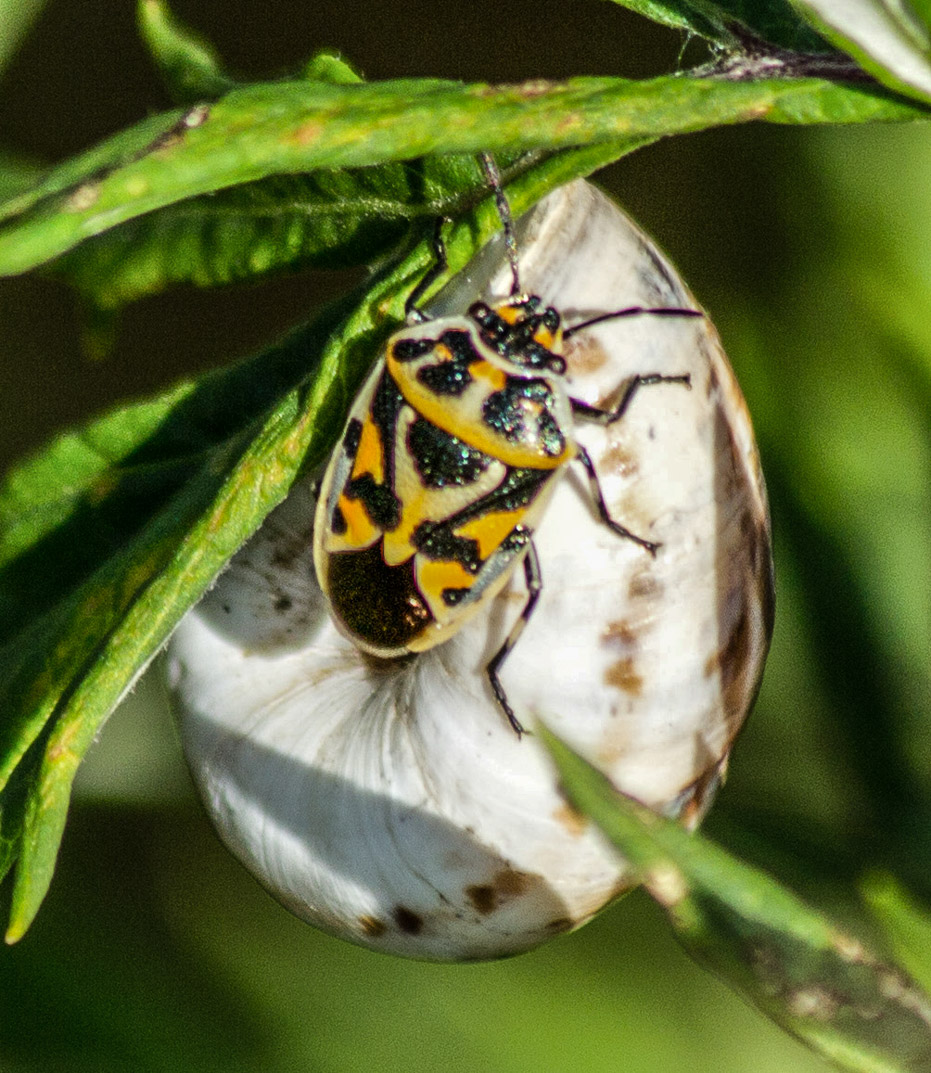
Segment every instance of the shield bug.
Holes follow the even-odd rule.
[[[543,584],[533,536],[559,477],[574,460],[583,466],[600,519],[614,532],[655,556],[658,545],[631,532],[609,513],[591,458],[573,434],[575,421],[615,422],[622,418],[639,388],[660,383],[689,386],[689,375],[638,374],[628,382],[616,407],[603,410],[571,396],[565,378],[564,342],[575,333],[601,321],[638,315],[701,316],[695,309],[637,306],[611,311],[564,328],[559,311],[521,288],[510,210],[495,163],[486,155],[482,159],[500,216],[513,279],[510,297],[498,304],[474,303],[464,315],[430,319],[416,307],[421,295],[447,265],[439,224],[435,238],[436,265],[412,292],[407,304],[408,327],[393,335],[354,403],[322,482],[315,521],[314,558],[318,580],[340,629],[363,651],[386,659],[424,651],[449,639],[504,586],[519,563],[523,563],[527,593],[524,608],[485,670],[495,697],[518,735],[524,730],[508,700],[498,672],[531,617]]]

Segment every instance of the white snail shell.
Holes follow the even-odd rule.
[[[186,755],[203,800],[223,840],[277,899],[299,916],[343,938],[395,954],[441,960],[488,958],[517,953],[587,920],[632,881],[623,862],[561,798],[549,757],[531,733],[519,741],[493,699],[484,671],[525,601],[522,570],[499,596],[449,642],[407,661],[381,662],[365,657],[335,629],[315,579],[312,558],[313,491],[300,482],[179,627],[170,646],[169,670]],[[607,406],[635,373],[691,374],[691,390],[671,383],[642,388],[624,419],[608,428],[580,424],[578,435],[594,459],[612,515],[639,535],[663,543],[654,558],[598,520],[583,474],[564,475],[535,537],[545,585],[536,613],[500,673],[510,700],[525,727],[542,719],[627,793],[692,825],[706,809],[758,686],[771,626],[770,532],[765,494],[747,408],[708,319],[640,316],[608,321],[567,343],[571,394]],[[519,222],[517,232],[522,285],[561,310],[566,324],[632,305],[693,307],[695,302],[651,242],[596,188],[580,180],[553,193]],[[463,311],[475,297],[505,297],[511,283],[499,241],[488,247],[430,308],[435,315]]]

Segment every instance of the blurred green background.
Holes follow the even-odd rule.
[[[753,412],[772,498],[778,578],[777,628],[763,693],[733,758],[730,780],[708,822],[708,831],[863,931],[855,884],[870,867],[892,868],[925,898],[931,893],[931,203],[931,126],[789,130],[759,125],[675,139],[640,153],[598,176],[668,252],[719,327]],[[629,896],[580,932],[516,960],[480,966],[434,966],[390,960],[318,934],[281,910],[219,846],[194,800],[158,682],[151,674],[107,725],[82,772],[56,878],[39,920],[18,947],[0,952],[0,1071],[443,1070],[812,1073],[827,1067],[692,964],[671,940],[659,912],[640,893]],[[286,73],[319,47],[337,47],[371,79],[424,74],[495,82],[590,73],[641,77],[675,68],[683,40],[600,0],[453,4],[220,0],[174,0],[177,14],[215,42],[231,68],[251,78]],[[73,302],[64,288],[40,279],[0,280],[0,461],[4,466],[70,423],[258,348],[347,286],[353,275],[309,273],[224,292],[178,291],[129,310],[114,355],[91,364],[81,354]],[[168,104],[136,35],[130,0],[56,0],[47,4],[4,78],[0,95],[0,147],[52,163]]]

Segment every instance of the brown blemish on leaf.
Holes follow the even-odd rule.
[[[540,79],[528,80],[518,85],[517,89],[520,96],[525,99],[531,99],[545,95],[555,87],[556,83]]]
[[[363,915],[358,918],[358,923],[364,934],[370,937],[379,937],[384,934],[387,929],[386,923],[370,915]]]
[[[802,987],[788,993],[786,997],[788,1010],[794,1017],[820,1021],[829,1021],[835,1017],[841,1004],[839,997],[826,989],[817,985]]]
[[[209,116],[210,112],[210,106],[204,102],[191,108],[185,115],[182,121],[185,126],[190,129],[195,129],[203,124]]]
[[[571,806],[568,802],[564,802],[553,811],[552,815],[554,820],[558,823],[572,836],[580,836],[587,830],[589,822],[586,816]]]
[[[403,906],[398,905],[394,908],[392,915],[397,925],[401,931],[411,935],[417,935],[422,931],[424,924],[423,918],[415,912]]]
[[[286,140],[302,146],[311,144],[319,139],[323,131],[323,127],[318,121],[310,121],[297,127]]]
[[[632,657],[627,656],[619,659],[606,669],[604,676],[604,681],[606,685],[612,686],[636,697],[641,695],[643,688],[643,678],[636,670],[636,666]]]
[[[467,899],[480,915],[486,916],[500,908],[509,901],[525,892],[530,878],[527,874],[506,867],[497,873],[490,884],[479,884],[466,887],[464,892]]]
[[[99,185],[91,183],[85,183],[75,189],[68,197],[66,201],[66,208],[71,211],[78,212],[85,211],[93,206],[101,195]]]
[[[644,878],[644,884],[651,896],[665,908],[673,908],[688,896],[688,888],[685,878],[680,870],[672,864],[655,865]]]
[[[857,939],[839,932],[834,933],[832,945],[841,958],[850,963],[857,964],[864,963],[870,960],[866,950]]]

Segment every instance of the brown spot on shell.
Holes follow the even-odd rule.
[[[424,924],[423,918],[415,912],[403,906],[398,905],[393,909],[392,915],[397,925],[401,931],[411,935],[417,935],[422,931]]]
[[[604,347],[593,337],[583,332],[578,337],[574,337],[566,344],[565,353],[568,367],[573,375],[584,376],[591,375],[597,372],[606,365],[609,359]]]
[[[571,806],[568,802],[564,802],[553,811],[552,815],[554,820],[558,823],[572,836],[580,836],[587,830],[589,822],[586,816]]]
[[[628,591],[629,597],[633,600],[640,600],[659,597],[662,592],[662,586],[657,580],[654,574],[648,568],[637,571],[631,579]]]
[[[487,916],[514,898],[518,897],[526,891],[530,877],[525,873],[506,868],[497,872],[491,883],[472,885],[465,888],[465,897],[480,915]]]
[[[567,917],[561,917],[550,921],[545,926],[545,930],[552,934],[556,934],[568,931],[573,927],[573,921]]]
[[[635,631],[626,620],[619,620],[609,623],[603,635],[604,639],[607,643],[618,643],[625,648],[632,648],[636,646],[638,638]]]
[[[615,473],[626,478],[630,478],[636,475],[639,469],[639,465],[634,455],[620,442],[612,442],[601,457],[600,464],[602,469]]]
[[[752,630],[747,607],[743,606],[737,619],[722,647],[707,659],[704,666],[705,677],[709,677],[716,673],[720,675],[722,693],[727,694],[733,689],[736,683],[742,680],[751,649]]]
[[[626,656],[619,659],[606,669],[604,676],[605,685],[613,686],[633,696],[641,695],[643,687],[643,678],[636,670],[636,665],[632,657]]]
[[[722,688],[725,693],[729,692],[746,667],[751,643],[751,629],[747,609],[743,608],[740,615],[719,654]]]
[[[364,934],[370,937],[379,937],[384,934],[387,929],[386,923],[370,915],[363,915],[358,918],[358,923]]]
[[[728,764],[728,758],[726,754],[722,759],[712,764],[688,787],[683,790],[678,797],[687,799],[676,817],[682,825],[691,830],[699,823],[717,790],[724,780]]]
[[[464,889],[466,897],[476,911],[481,915],[487,915],[491,913],[495,907],[495,895],[494,888],[490,885],[472,885]]]

